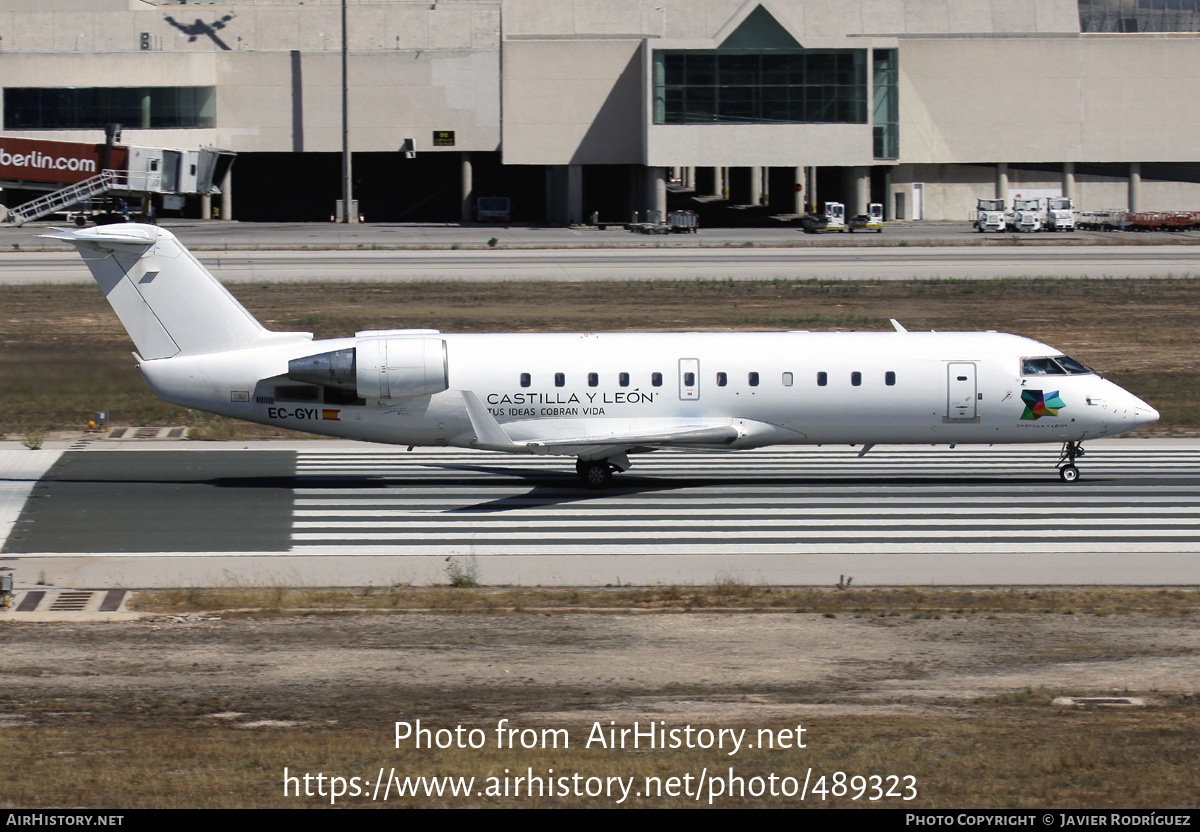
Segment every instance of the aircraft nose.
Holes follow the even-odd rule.
[[[1136,427],[1140,427],[1146,425],[1151,424],[1159,420],[1160,415],[1157,410],[1138,398],[1134,397],[1133,408],[1133,421]]]
[[[1106,390],[1109,397],[1108,403],[1109,423],[1116,432],[1127,432],[1158,421],[1161,415],[1155,408],[1125,389],[1113,385]],[[1090,398],[1089,403],[1099,401]]]

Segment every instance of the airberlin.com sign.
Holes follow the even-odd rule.
[[[61,183],[66,184],[79,182],[99,174],[103,159],[104,145],[15,138],[0,137],[0,179]],[[113,148],[109,167],[119,169],[124,167],[127,151],[123,148]]]

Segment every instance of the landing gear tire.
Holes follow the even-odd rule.
[[[1086,455],[1081,441],[1066,441],[1059,458],[1059,475],[1061,480],[1066,483],[1072,483],[1078,480],[1080,472],[1075,464],[1075,460]]]
[[[612,466],[605,460],[586,461],[580,460],[576,464],[577,474],[588,488],[597,489],[606,487],[610,483],[612,476]]]

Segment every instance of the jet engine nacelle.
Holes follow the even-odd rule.
[[[432,395],[449,389],[446,344],[441,338],[358,338],[354,348],[323,353],[289,361],[288,379],[338,389],[368,400],[396,399]]]
[[[392,399],[432,395],[448,389],[448,366],[446,345],[442,339],[418,338],[373,338],[356,340],[356,371],[358,396],[365,399]]]

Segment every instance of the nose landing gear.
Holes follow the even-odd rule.
[[[1085,453],[1081,442],[1069,441],[1064,443],[1058,464],[1059,475],[1061,480],[1066,483],[1073,483],[1077,481],[1080,475],[1078,467],[1074,464],[1077,457],[1083,457]]]

